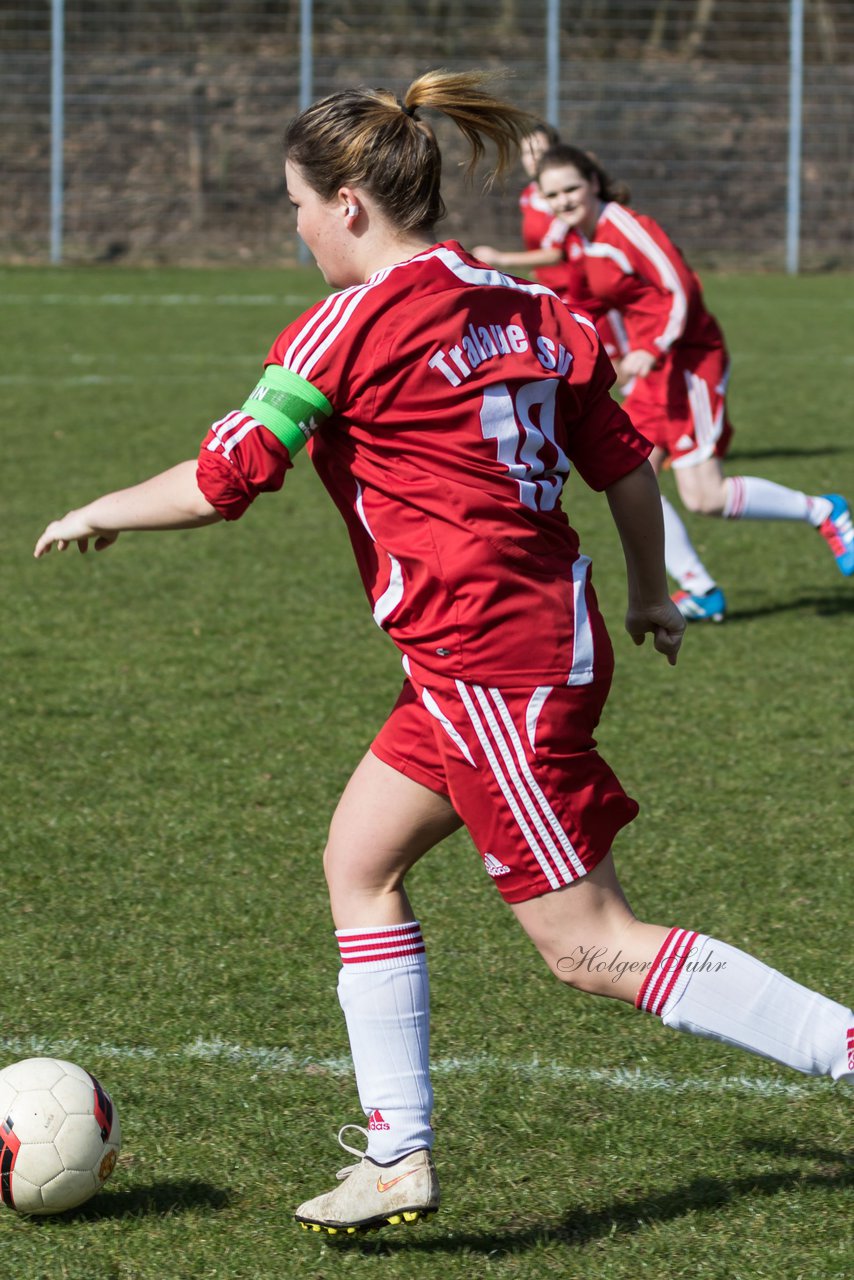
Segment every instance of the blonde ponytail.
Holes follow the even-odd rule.
[[[422,110],[438,111],[450,118],[464,136],[471,152],[467,172],[471,174],[485,154],[487,140],[494,145],[497,155],[494,168],[487,178],[487,185],[506,172],[518,154],[519,144],[535,123],[532,116],[489,92],[490,74],[478,71],[457,73],[433,70],[415,79],[401,99],[386,89],[347,90],[321,100],[301,113],[289,126],[284,140],[287,157],[322,198],[330,201],[342,185],[360,186],[370,192],[389,219],[399,230],[429,230],[446,212],[440,195],[441,155],[433,130],[418,114]]]

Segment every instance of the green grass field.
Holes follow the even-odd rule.
[[[360,1119],[335,987],[338,965],[319,859],[336,796],[397,694],[400,660],[370,620],[342,525],[306,460],[240,523],[190,533],[126,536],[106,555],[30,557],[43,525],[70,507],[192,455],[211,421],[242,402],[278,329],[320,292],[315,272],[0,270],[3,393],[2,654],[3,1063],[35,1054],[71,1057],[101,1077],[121,1112],[125,1148],[115,1177],[91,1204],[63,1219],[25,1220],[0,1210],[0,1257],[9,1280],[149,1280],[361,1277],[604,1280],[687,1277],[715,1280],[841,1280],[852,1275],[854,1103],[851,1093],[676,1033],[625,1007],[568,993],[552,980],[503,907],[464,834],[454,837],[415,868],[410,889],[427,938],[433,988],[437,1153],[446,1204],[434,1222],[341,1247],[299,1231],[290,1213],[347,1162],[334,1141],[339,1125]],[[805,526],[688,521],[701,551],[729,595],[727,624],[691,629],[676,671],[622,634],[622,563],[604,501],[572,480],[568,496],[616,642],[618,676],[599,742],[643,810],[616,848],[623,880],[639,913],[725,937],[844,1002],[852,1000],[850,834],[853,580],[844,580],[818,536]],[[755,473],[814,492],[854,492],[854,304],[851,278],[738,276],[705,281],[734,353],[732,473]]]

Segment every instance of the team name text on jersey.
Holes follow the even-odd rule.
[[[428,361],[428,366],[442,374],[451,385],[456,387],[486,360],[513,354],[521,354],[531,349],[531,338],[521,326],[495,324],[477,326],[469,324],[459,343],[449,348],[440,348]],[[562,376],[569,370],[573,357],[562,344],[557,344],[545,335],[539,335],[534,349],[538,360],[544,369]]]

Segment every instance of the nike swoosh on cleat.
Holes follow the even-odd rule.
[[[413,1168],[400,1175],[386,1182],[379,1176],[376,1184],[378,1192],[383,1193],[389,1190],[401,1181],[419,1171],[417,1168]]]

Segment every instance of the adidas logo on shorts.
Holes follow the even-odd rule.
[[[494,878],[510,873],[510,867],[504,864],[497,858],[493,855],[489,853],[485,853],[483,857],[485,868],[489,875]]]

